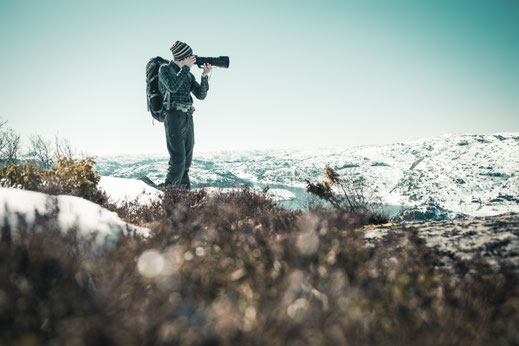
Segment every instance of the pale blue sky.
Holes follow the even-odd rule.
[[[69,139],[78,149],[92,154],[167,153],[162,123],[152,125],[145,98],[145,66],[150,57],[159,55],[171,59],[169,48],[176,39],[187,42],[199,56],[230,55],[230,68],[214,70],[208,95],[205,101],[195,100],[195,157],[197,150],[297,148],[301,149],[342,148],[355,145],[388,143],[449,133],[488,133],[519,130],[519,1],[479,1],[481,0],[391,1],[184,1],[0,1],[0,116],[25,139],[36,133],[51,138],[56,134]],[[195,67],[192,72],[199,78],[201,71]]]

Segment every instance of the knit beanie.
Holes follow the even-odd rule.
[[[174,59],[174,60],[179,61],[184,59],[192,55],[192,49],[185,43],[180,41],[176,41],[170,49],[173,55]]]

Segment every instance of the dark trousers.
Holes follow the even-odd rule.
[[[167,176],[166,177],[165,186],[173,185],[178,188],[183,187],[189,190],[191,186],[188,173],[191,165],[194,143],[194,131],[193,116],[191,112],[184,112],[176,110],[167,111],[164,123],[166,136],[167,147],[170,157]]]

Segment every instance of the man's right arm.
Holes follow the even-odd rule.
[[[164,65],[160,67],[158,74],[159,78],[159,82],[161,82],[170,93],[176,93],[182,85],[190,82],[190,78],[189,74],[190,68],[186,65],[183,66],[177,74],[173,73],[172,69]]]

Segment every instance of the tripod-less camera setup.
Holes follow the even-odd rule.
[[[213,57],[200,57],[195,55],[194,57],[196,58],[196,63],[199,68],[202,68],[205,63],[211,64],[213,66],[225,68],[229,68],[229,57],[227,56]]]

